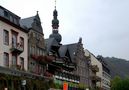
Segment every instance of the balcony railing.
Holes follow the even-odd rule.
[[[91,80],[95,81],[98,82],[96,81],[101,81],[101,78],[100,77],[95,75],[91,75]]]
[[[36,61],[40,63],[44,63],[42,64],[47,63],[52,63],[55,58],[54,56],[50,56],[44,55],[46,56],[40,55],[41,56],[35,55],[34,54],[30,56]]]
[[[80,81],[79,76],[74,75],[72,74],[59,72],[56,72],[54,76],[56,79],[59,79],[72,82],[77,83],[81,82]]]
[[[25,70],[23,66],[22,68],[21,65],[11,65],[10,68],[17,70],[23,70],[24,71]]]
[[[11,49],[10,47],[10,51],[13,53],[15,53],[19,54],[23,52],[23,46],[19,43],[17,43],[16,46],[12,44]]]

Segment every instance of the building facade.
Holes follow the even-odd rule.
[[[80,77],[74,74],[73,71],[74,71],[76,67],[75,63],[72,62],[69,49],[68,46],[69,45],[62,45],[61,42],[62,38],[61,35],[60,35],[58,30],[59,26],[59,21],[57,17],[58,16],[58,12],[57,11],[55,7],[55,10],[53,12],[52,29],[52,34],[50,34],[49,38],[45,40],[46,42],[47,51],[47,55],[51,56],[55,57],[54,58],[51,63],[48,64],[48,68],[47,70],[54,78],[55,83],[61,84],[62,88],[59,89],[63,89],[63,87],[64,82],[68,84],[68,86],[69,90],[73,89],[77,89],[79,87],[77,86],[80,81]]]
[[[46,50],[44,38],[43,30],[41,24],[40,18],[38,14],[38,11],[37,14],[34,16],[26,18],[20,20],[20,23],[22,27],[28,30],[28,71],[32,73],[34,73],[40,75],[44,75],[44,73],[46,69],[46,64],[42,62],[41,57],[45,56],[46,54]]]
[[[96,87],[102,88],[102,65],[100,61],[98,61],[98,59],[90,52],[86,49],[85,52],[85,56],[89,57],[88,56],[90,57],[90,70],[89,74],[90,72],[90,78],[89,76],[91,83],[91,87],[94,88],[98,88]]]
[[[6,9],[0,6],[0,42],[1,40],[0,47],[1,45],[0,50],[0,66],[10,68],[19,69],[27,71],[28,69],[28,38],[27,31],[21,27],[20,26],[20,22],[19,24],[20,17],[19,17]]]
[[[102,56],[98,55],[97,58],[102,64],[102,86],[103,90],[110,90],[111,86],[110,88],[111,84],[110,85],[111,78],[110,71],[105,61],[104,62],[104,58]]]

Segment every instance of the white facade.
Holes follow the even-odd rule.
[[[102,86],[103,90],[110,90],[110,83],[111,77],[107,72],[103,71],[102,84]]]
[[[24,38],[24,51],[20,54],[17,56],[17,65],[20,65],[21,64],[20,59],[21,58],[25,59],[24,60],[24,70],[27,70],[28,64],[28,37],[27,33],[24,32],[6,23],[0,20],[0,66],[3,66],[4,68],[4,52],[8,53],[9,55],[9,67],[11,67],[12,63],[12,54],[10,50],[12,45],[12,35],[11,30],[16,31],[18,33],[17,38],[17,43],[21,42],[20,41],[20,37]],[[8,31],[9,33],[9,45],[5,45],[4,42],[4,30]]]
[[[85,55],[88,56],[90,55],[91,63],[91,65],[97,65],[99,69],[99,70],[96,74],[96,76],[100,77],[102,79],[102,66],[101,62],[97,60],[95,56],[87,50],[85,50]],[[101,82],[97,82],[97,85],[98,87],[102,87],[102,81]]]

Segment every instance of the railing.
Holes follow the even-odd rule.
[[[19,43],[15,44],[17,45],[13,45],[13,43],[10,49],[10,50],[12,53],[16,53],[19,54],[23,52],[23,46]]]
[[[24,67],[23,67],[20,65],[15,65],[13,64],[9,67],[16,70],[23,70],[24,71],[25,70]]]
[[[91,70],[95,72],[99,72],[99,69],[97,65],[91,65],[90,68],[91,66]]]
[[[41,55],[39,56],[34,54],[30,56],[35,60],[40,63],[50,63],[56,58],[54,56],[50,56],[44,55],[46,56]]]
[[[97,81],[101,81],[101,78],[100,77],[95,75],[91,75],[91,80]]]

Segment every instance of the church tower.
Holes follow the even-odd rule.
[[[54,9],[53,14],[52,27],[52,34],[48,37],[51,38],[55,38],[55,39],[60,45],[61,39],[62,41],[62,36],[58,33],[59,23],[59,21],[57,17],[58,15],[58,13],[56,9],[56,0],[55,2],[55,11]]]

